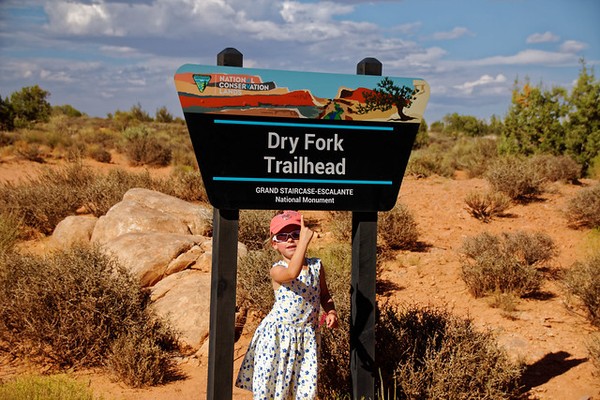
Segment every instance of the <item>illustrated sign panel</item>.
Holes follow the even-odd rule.
[[[429,97],[429,86],[423,79],[357,75],[348,75],[185,64],[178,69],[174,79],[196,156],[210,202],[214,207],[222,209],[306,209],[358,211],[388,211],[395,204],[411,150]]]

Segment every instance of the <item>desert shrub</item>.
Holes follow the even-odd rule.
[[[331,231],[335,239],[342,242],[350,242],[352,237],[352,213],[348,211],[329,211],[329,222]]]
[[[587,348],[592,362],[595,366],[598,371],[600,371],[600,332],[596,332],[591,334],[589,339],[587,342]]]
[[[82,192],[82,198],[78,207],[84,206],[88,212],[98,217],[106,214],[111,207],[122,200],[123,196],[129,189],[136,188],[143,188],[166,192],[163,186],[164,182],[159,180],[153,179],[147,171],[138,173],[129,172],[122,169],[112,169],[106,174],[96,174],[87,186]]]
[[[156,132],[153,132],[144,126],[137,126],[128,128],[124,131],[123,135],[125,142],[123,150],[132,165],[140,165],[165,166],[170,163],[172,156],[171,149],[164,145],[156,136]]]
[[[238,264],[237,283],[237,304],[248,309],[251,309],[261,316],[265,316],[270,310],[274,302],[274,294],[269,271],[276,258],[276,254],[271,250],[263,248],[259,250],[251,250],[245,257],[241,258]]]
[[[398,398],[423,399],[479,399],[483,398],[498,399],[517,399],[521,391],[519,384],[523,369],[511,361],[505,352],[500,347],[491,333],[476,331],[471,320],[455,317],[445,310],[426,307],[411,306],[401,310],[391,306],[384,306],[379,308],[377,328],[376,358],[382,379],[381,386],[388,388],[393,387]]]
[[[507,195],[501,192],[488,192],[483,193],[477,192],[469,192],[465,198],[465,202],[467,206],[467,211],[474,217],[484,222],[488,222],[493,218],[497,216],[502,216],[506,210],[511,206],[511,200]]]
[[[591,322],[596,326],[600,326],[600,251],[591,256],[586,260],[582,262],[576,262],[567,272],[565,276],[564,281],[570,293],[581,300],[588,313]]]
[[[251,250],[255,250],[264,249],[266,244],[270,237],[270,233],[269,228],[271,219],[275,214],[275,212],[270,210],[241,210],[239,218],[239,241],[243,243]]]
[[[461,251],[466,257],[462,264],[462,271],[461,276],[472,294],[476,297],[481,297],[488,294],[501,293],[513,294],[520,297],[531,295],[539,290],[543,277],[538,268],[551,259],[555,254],[555,246],[552,240],[548,235],[539,232],[531,233],[517,231],[496,236],[487,232],[465,239]]]
[[[104,397],[95,396],[86,383],[79,382],[63,374],[58,375],[42,376],[22,376],[4,383],[0,385],[0,397],[4,400],[30,400],[34,399],[71,400],[100,400]]]
[[[543,193],[543,185],[545,181],[544,177],[537,171],[533,165],[526,160],[515,157],[503,157],[494,161],[487,170],[485,176],[494,191],[502,192],[509,196],[512,200],[523,201],[531,200]]]
[[[318,389],[320,398],[327,399],[341,398],[352,391],[349,363],[350,357],[350,338],[349,334],[350,324],[350,313],[351,247],[349,243],[340,243],[330,245],[318,250],[314,255],[320,258],[325,268],[328,287],[335,304],[338,315],[339,326],[335,329],[321,328],[320,367]]]
[[[186,201],[208,203],[208,198],[202,178],[199,171],[190,168],[180,167],[176,167],[171,174],[163,186],[163,191],[167,194],[172,195]]]
[[[147,307],[149,300],[147,292],[142,291],[137,280],[113,259],[96,248],[77,246],[41,257],[25,254],[10,253],[0,260],[0,338],[14,356],[44,361],[57,368],[92,367],[104,365],[116,340],[126,335],[130,337],[136,334],[147,336],[152,331],[157,353],[168,352],[175,348],[175,337],[164,323],[158,320]],[[129,363],[143,365],[142,360],[135,357],[145,355],[140,352],[122,356],[134,357]],[[150,367],[169,370],[171,366],[166,363]]]
[[[110,371],[126,384],[132,387],[141,387],[162,384],[179,376],[176,370],[176,364],[170,351],[174,349],[176,338],[171,330],[161,323],[155,320],[149,322],[137,329],[128,331],[114,340],[111,346],[107,364]]]
[[[0,209],[8,210],[22,218],[23,225],[33,230],[46,234],[50,234],[58,223],[67,216],[73,214],[81,205],[87,189],[94,179],[94,173],[89,169],[78,163],[74,163],[61,168],[43,170],[40,175],[24,183],[19,184],[8,182],[0,184]]]
[[[574,160],[568,156],[558,156],[547,154],[533,155],[529,160],[529,162],[534,170],[538,171],[541,177],[550,182],[564,181],[565,182],[576,183],[581,176],[582,167]]]
[[[15,154],[22,158],[22,159],[39,163],[44,163],[44,155],[39,144],[35,143],[31,143],[21,140],[14,142],[14,150]]]
[[[580,190],[568,203],[567,208],[565,213],[568,225],[574,228],[591,228],[600,227],[600,184],[593,185],[594,186]]]
[[[467,171],[469,178],[482,177],[487,170],[491,162],[497,158],[497,144],[495,139],[491,138],[483,138],[479,137],[473,138],[469,138],[463,137],[455,144],[451,151],[452,158],[456,169]]]
[[[2,211],[0,214],[0,254],[6,254],[12,250],[19,239],[20,235],[21,219],[14,214],[7,211]]]
[[[419,244],[418,240],[419,236],[416,222],[412,214],[406,205],[398,203],[393,209],[387,212],[383,212],[379,213],[378,234],[378,246],[384,250],[408,250],[417,248]]]
[[[88,156],[93,159],[100,162],[105,163],[110,163],[112,159],[112,157],[111,153],[101,146],[99,145],[92,145],[88,147],[87,152]]]
[[[454,169],[451,164],[451,162],[446,156],[446,152],[441,147],[434,144],[426,148],[413,151],[410,156],[406,171],[406,175],[411,175],[419,178],[423,178],[435,175],[450,177],[454,175]]]

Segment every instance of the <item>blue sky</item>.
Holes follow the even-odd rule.
[[[69,104],[90,115],[102,117],[117,110],[127,110],[138,103],[153,116],[158,107],[166,106],[176,117],[182,115],[173,83],[173,74],[184,63],[215,65],[217,54],[226,47],[234,47],[244,54],[244,66],[253,68],[355,74],[357,63],[366,57],[374,57],[383,63],[383,75],[424,78],[430,85],[432,94],[424,117],[429,124],[453,112],[485,119],[493,115],[503,118],[508,109],[515,78],[522,83],[527,79],[546,88],[561,86],[570,90],[579,73],[581,57],[597,76],[600,57],[600,0],[409,0],[387,1],[338,0],[332,1],[302,0],[0,0],[0,95],[4,98],[25,86],[38,85],[52,94],[49,99],[52,105]]]

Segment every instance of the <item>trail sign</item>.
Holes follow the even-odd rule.
[[[429,95],[429,86],[423,79],[301,72],[185,64],[175,73],[175,83],[208,196],[212,206],[221,209],[305,209],[361,211],[386,211],[394,206],[409,157]]]

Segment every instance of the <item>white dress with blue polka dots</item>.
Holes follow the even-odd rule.
[[[308,268],[302,270],[299,276],[293,281],[281,284],[275,292],[275,302],[272,309],[257,328],[241,366],[236,382],[236,386],[252,391],[254,400],[277,399],[283,400],[294,399],[315,399],[317,391],[317,373],[318,369],[317,350],[317,331],[320,302],[319,276],[321,265],[320,259],[310,257],[307,261]],[[280,261],[274,265],[288,266],[285,262]]]

